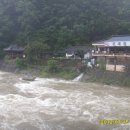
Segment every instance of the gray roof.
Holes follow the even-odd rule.
[[[93,43],[96,44],[102,44],[106,42],[114,42],[118,41],[116,42],[120,41],[125,42],[126,41],[130,41],[130,36],[113,36],[109,38],[108,39],[95,42]]]
[[[10,46],[4,49],[4,51],[10,51],[23,52],[24,50],[24,48],[20,46],[16,45],[10,45]]]
[[[86,46],[73,46],[71,47],[66,49],[65,51],[68,53],[77,52],[79,50],[81,50],[85,52],[90,52],[91,50],[92,49]]]
[[[130,41],[130,36],[114,36],[112,37],[107,40],[108,42],[119,41]]]

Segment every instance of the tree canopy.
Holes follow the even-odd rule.
[[[102,39],[107,37],[111,35],[126,34],[130,34],[130,4],[129,0],[72,0],[0,0],[0,43],[12,44],[17,43],[23,45],[23,46],[34,42],[39,41],[44,44],[45,43],[53,50],[63,49],[64,48],[72,45],[83,44],[89,45],[93,41]]]

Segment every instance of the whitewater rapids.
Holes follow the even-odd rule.
[[[130,130],[130,123],[126,125],[100,125],[100,121],[104,119],[113,120],[130,120],[130,88],[124,88],[97,84],[91,83],[84,83],[54,79],[37,78],[36,81],[30,82],[21,80],[20,76],[10,73],[0,72],[0,130]]]

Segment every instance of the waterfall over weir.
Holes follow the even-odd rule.
[[[78,81],[76,82],[80,81],[81,81],[81,80],[84,75],[84,73],[82,73],[72,81]]]

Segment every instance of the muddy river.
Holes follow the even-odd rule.
[[[102,120],[130,120],[130,88],[124,88],[112,86],[103,85],[92,83],[85,83],[70,81],[61,80],[55,79],[37,78],[36,81],[31,82],[27,81],[22,81],[21,77],[12,73],[0,72],[0,130],[130,130],[130,123],[126,124],[116,125],[101,125],[100,122]]]

